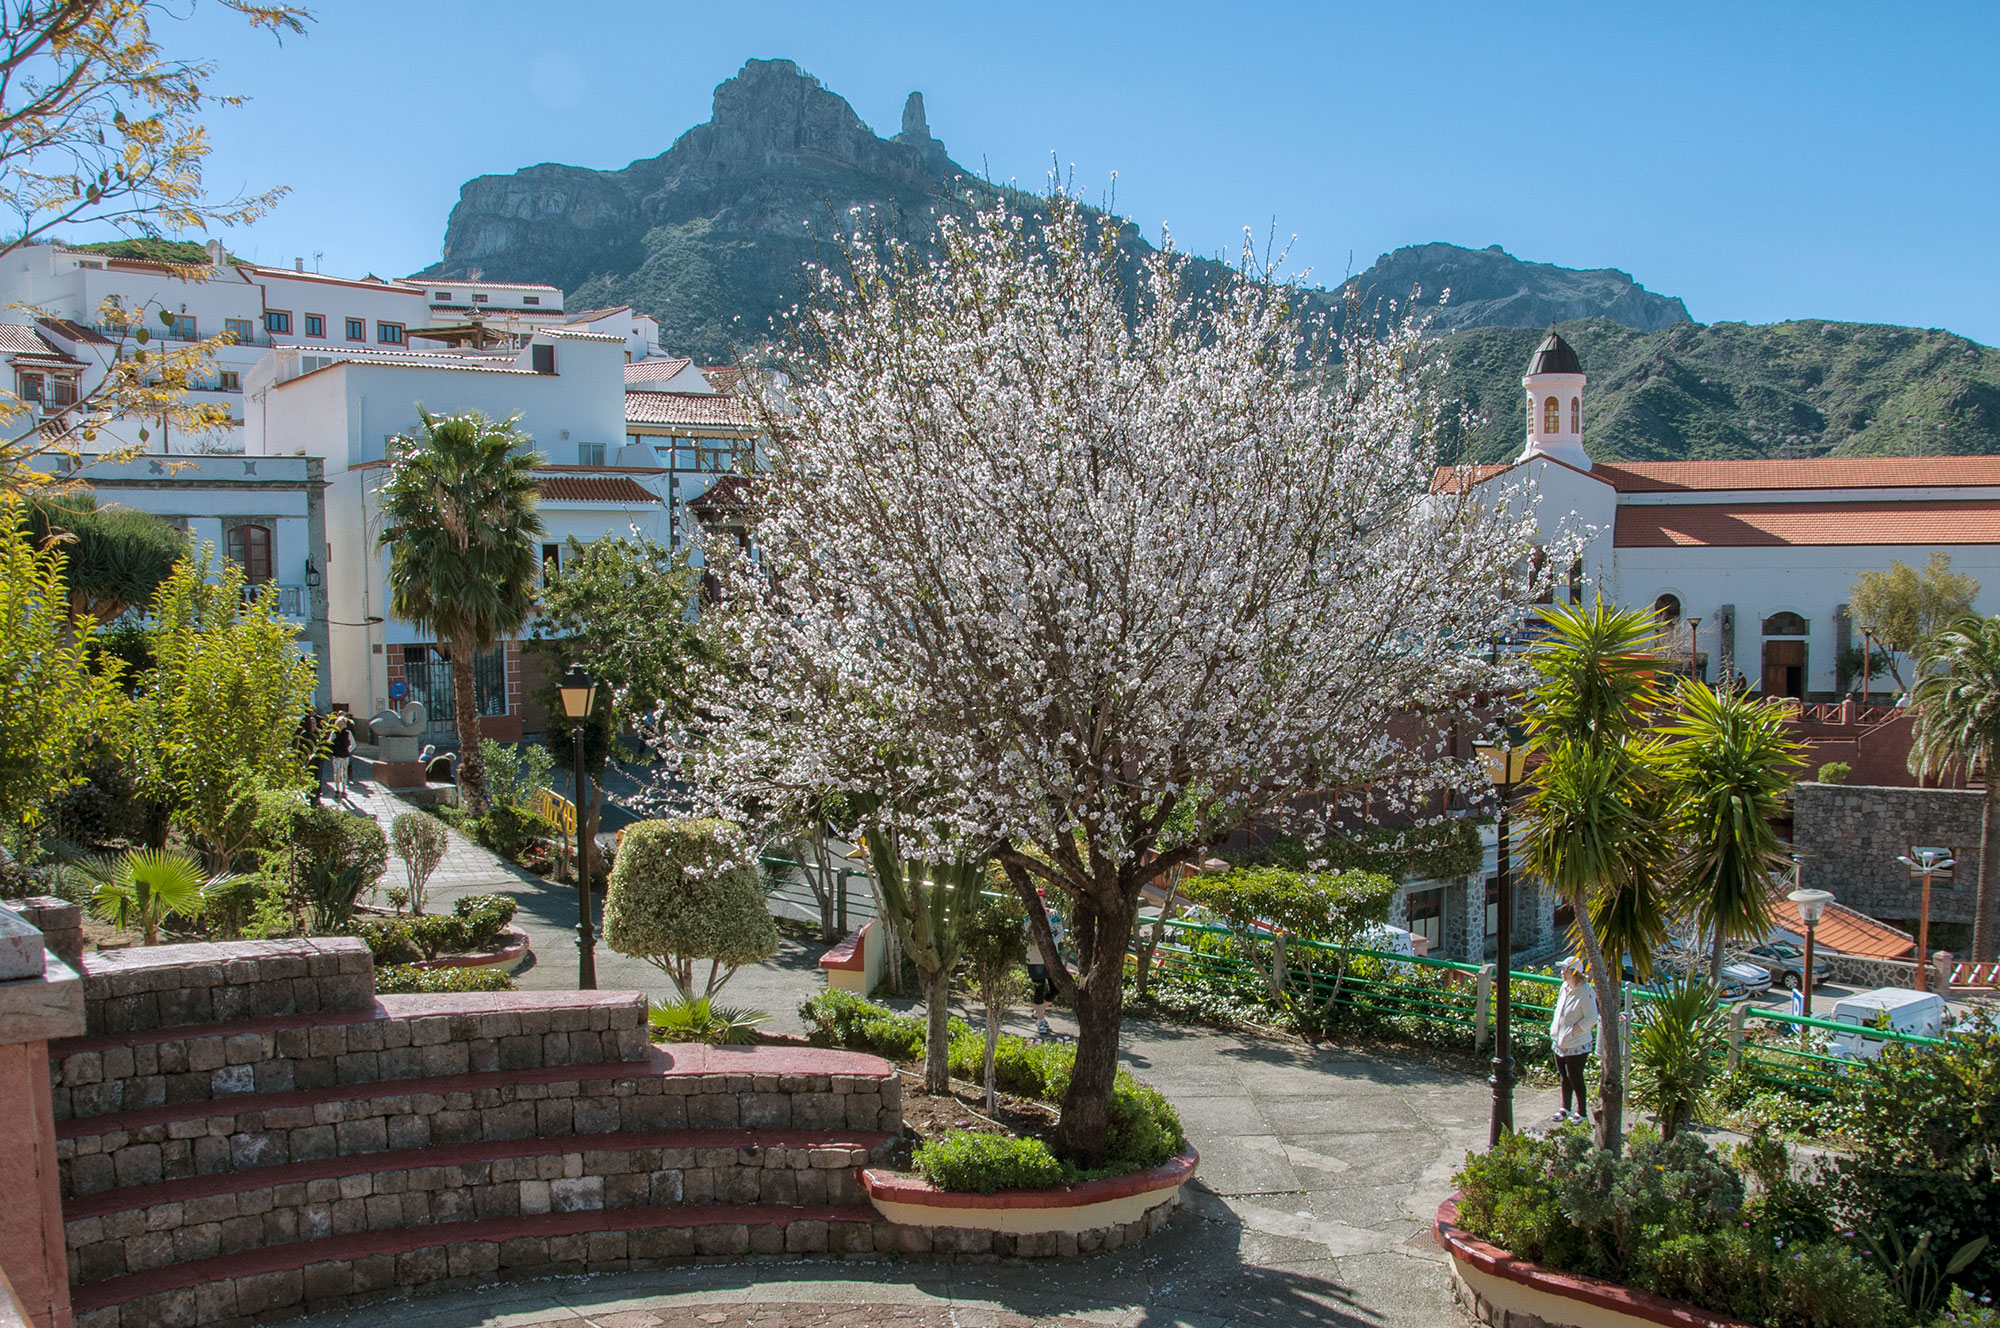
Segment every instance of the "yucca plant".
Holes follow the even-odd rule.
[[[95,885],[90,899],[93,913],[121,929],[141,930],[146,945],[157,945],[160,926],[169,915],[191,920],[201,915],[211,883],[194,856],[179,850],[137,849],[117,859],[97,858],[82,864],[81,870]]]
[[[1672,890],[1675,901],[1709,937],[1709,979],[1719,982],[1727,942],[1760,942],[1771,926],[1771,879],[1787,862],[1773,821],[1782,811],[1782,799],[1804,766],[1802,745],[1791,735],[1780,703],[1688,683],[1675,694],[1673,720],[1661,731],[1668,737],[1663,767],[1676,794],[1678,836],[1682,845]]]
[[[657,1039],[667,1042],[696,1042],[725,1046],[754,1044],[760,1027],[770,1019],[769,1013],[745,1008],[714,1005],[707,996],[692,999],[654,1002],[649,1010],[649,1024]]]
[[[1660,990],[1659,998],[1643,1006],[1632,1036],[1631,1058],[1634,1100],[1654,1114],[1663,1138],[1669,1140],[1688,1123],[1701,1118],[1710,1100],[1717,1071],[1728,1037],[1714,986],[1697,974],[1687,974],[1667,982]]]

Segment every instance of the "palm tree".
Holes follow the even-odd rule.
[[[482,816],[488,808],[479,737],[474,661],[477,654],[519,631],[531,613],[538,560],[536,541],[543,531],[531,471],[543,461],[512,416],[498,423],[476,412],[437,417],[419,407],[421,433],[406,444],[382,491],[386,525],[379,542],[391,550],[390,582],[392,611],[449,644],[453,663],[451,678],[460,753],[458,769],[469,812]]]
[[[1919,644],[1917,654],[1919,677],[1910,699],[1914,719],[1909,768],[1921,777],[1956,769],[1984,775],[1986,791],[1982,812],[1980,866],[1972,943],[1974,960],[1989,963],[1995,958],[1995,895],[2000,892],[2000,864],[1994,861],[2000,845],[2000,715],[2000,618],[1965,614]]]
[[[80,865],[84,874],[96,883],[90,900],[94,914],[120,928],[141,929],[146,946],[157,944],[160,926],[170,914],[192,919],[201,912],[207,900],[206,887],[211,884],[194,857],[186,852],[158,849],[138,849],[116,859],[96,858]]]
[[[1537,677],[1523,709],[1532,747],[1543,759],[1529,772],[1525,866],[1566,897],[1574,912],[1574,930],[1600,1010],[1600,1082],[1594,1134],[1599,1147],[1617,1151],[1622,1144],[1624,1090],[1619,1028],[1621,960],[1628,952],[1641,970],[1649,966],[1652,942],[1662,929],[1654,880],[1667,848],[1656,740],[1645,737],[1639,728],[1661,699],[1654,682],[1657,622],[1648,614],[1605,606],[1600,599],[1593,607],[1549,606],[1542,611],[1547,633],[1527,655]]]
[[[1709,977],[1719,983],[1727,940],[1760,941],[1771,926],[1771,877],[1786,861],[1772,820],[1781,813],[1781,799],[1804,764],[1801,747],[1785,725],[1783,707],[1771,701],[1716,692],[1704,684],[1689,681],[1675,695],[1675,718],[1661,730],[1669,739],[1664,765],[1678,798],[1676,821],[1682,851],[1675,870],[1674,898],[1710,938]]]

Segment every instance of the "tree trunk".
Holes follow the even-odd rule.
[[[1623,1086],[1622,1077],[1622,1051],[1618,1027],[1621,985],[1617,976],[1610,973],[1585,900],[1574,896],[1571,901],[1599,1010],[1600,1089],[1593,1138],[1598,1147],[1616,1153],[1622,1151]]]
[[[474,662],[476,653],[469,641],[454,640],[450,644],[452,657],[451,678],[456,727],[458,732],[460,751],[457,773],[462,800],[469,814],[482,817],[489,809],[483,766],[479,753],[480,734]]]
[[[1710,981],[1720,987],[1724,958],[1724,939],[1719,925],[1713,932],[1710,962]]]
[[[1084,1170],[1101,1165],[1107,1148],[1108,1107],[1117,1069],[1122,1014],[1124,942],[1131,934],[1137,903],[1120,892],[1115,914],[1100,912],[1088,934],[1096,938],[1086,969],[1077,973],[1072,1001],[1079,1032],[1071,1081],[1062,1105],[1058,1135],[1065,1157]],[[1085,919],[1079,916],[1072,928],[1073,937],[1081,933]],[[1079,900],[1079,914],[1090,902]]]
[[[948,1019],[949,972],[941,968],[924,975],[925,981],[927,1024],[924,1079],[926,1091],[935,1094],[949,1093]]]
[[[985,1011],[986,1034],[984,1058],[984,1081],[986,1110],[989,1116],[996,1114],[997,1107],[995,1058],[1001,1023],[1001,1009],[991,990],[986,994]]]
[[[2000,900],[2000,862],[1996,862],[1993,850],[2000,845],[2000,835],[1995,832],[2000,826],[2000,779],[1990,755],[1985,764],[1986,795],[1982,808],[1980,867],[1975,899],[1975,913],[1972,945],[1974,962],[1989,963],[1995,959],[1995,909]],[[1930,955],[1917,955],[1918,964],[1929,964]]]

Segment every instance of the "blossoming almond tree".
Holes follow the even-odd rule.
[[[906,843],[926,838],[998,860],[1020,894],[1040,951],[1081,1028],[1059,1134],[1064,1152],[1087,1167],[1103,1156],[1121,1021],[1123,960],[1143,890],[1247,824],[1325,815],[1349,791],[1431,791],[1466,772],[1391,736],[1395,717],[1450,708],[1489,682],[1483,643],[1522,613],[1531,529],[1523,520],[1429,485],[1440,414],[1433,349],[1414,327],[1334,343],[1293,316],[1289,291],[1247,260],[1237,281],[1197,292],[1171,248],[1149,256],[1132,282],[1095,217],[1058,188],[1035,216],[1009,205],[942,221],[936,246],[921,249],[866,230],[847,238],[795,318],[784,395],[760,398],[771,463],[747,499],[751,555],[717,556],[717,621],[747,663],[704,697],[702,729],[677,739],[702,785],[741,805],[831,788],[871,792]],[[1060,961],[1039,889],[1063,901],[1074,968]]]

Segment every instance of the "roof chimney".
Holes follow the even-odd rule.
[[[300,257],[295,258],[295,272],[304,273],[304,259],[301,255]]]

